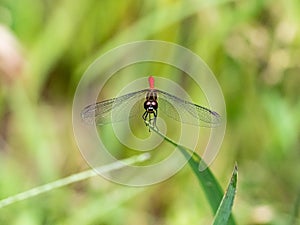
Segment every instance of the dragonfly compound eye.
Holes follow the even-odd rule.
[[[152,101],[151,104],[152,108],[153,107],[156,111],[158,107],[158,103],[156,101]]]

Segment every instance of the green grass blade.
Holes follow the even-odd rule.
[[[299,211],[300,207],[300,189],[296,197],[295,203],[293,209],[293,211],[291,216],[290,223],[288,224],[292,225],[296,224],[300,224],[299,213],[300,209]]]
[[[0,209],[4,207],[12,204],[41,194],[67,185],[87,179],[98,175],[96,171],[106,172],[116,170],[121,168],[127,165],[132,165],[138,162],[142,162],[147,160],[150,158],[150,154],[146,153],[136,156],[135,156],[106,165],[93,169],[88,170],[78,173],[69,176],[55,181],[50,183],[33,188],[29,190],[7,198],[0,200]]]
[[[199,166],[200,160],[203,164],[203,161],[201,161],[201,157],[196,153],[178,144],[169,138],[165,136],[159,131],[146,121],[146,123],[150,128],[153,131],[162,137],[168,142],[177,147],[188,160],[188,162],[204,191],[206,197],[214,214],[216,214],[223,197],[223,193],[222,189],[220,185],[208,167],[203,171],[199,172]],[[232,225],[236,224],[231,214],[228,221],[228,224]]]
[[[235,165],[231,179],[226,192],[217,211],[213,224],[214,225],[222,225],[227,224],[229,218],[231,214],[232,204],[233,206],[234,198],[236,193],[237,183],[237,176],[238,170],[237,165]]]

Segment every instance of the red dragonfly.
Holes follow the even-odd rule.
[[[98,125],[124,121],[136,116],[144,110],[142,117],[146,124],[147,125],[146,121],[156,128],[156,119],[158,115],[158,109],[159,109],[172,119],[184,123],[198,125],[198,126],[213,127],[218,126],[221,122],[221,116],[216,112],[204,107],[182,99],[163,91],[154,88],[154,77],[150,76],[148,79],[149,83],[149,88],[130,93],[119,97],[106,100],[90,105],[84,108],[81,114],[83,120],[89,123],[95,123]],[[128,110],[128,105],[134,105],[129,115],[123,112]],[[112,116],[112,111],[116,112],[115,116]],[[143,108],[145,109],[142,109],[142,101],[144,101]]]

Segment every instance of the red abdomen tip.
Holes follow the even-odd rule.
[[[149,82],[150,89],[154,89],[154,77],[153,76],[149,76],[148,80]]]

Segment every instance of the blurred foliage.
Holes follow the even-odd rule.
[[[101,54],[121,44],[137,40],[155,39],[173,42],[188,48],[203,58],[215,74],[223,90],[227,106],[227,130],[221,150],[211,169],[225,187],[235,161],[239,164],[239,186],[233,211],[238,224],[286,224],[290,221],[299,222],[298,218],[292,218],[299,210],[299,200],[300,114],[300,62],[300,4],[299,0],[279,1],[260,0],[246,1],[202,1],[198,0],[178,1],[169,0],[151,1],[120,1],[22,0],[0,0],[0,177],[0,199],[15,194],[40,184],[55,180],[88,167],[78,151],[73,137],[71,117],[72,99],[81,76],[89,64]],[[187,166],[174,177],[160,184],[142,189],[122,187],[99,178],[80,183],[1,209],[0,224],[191,224],[208,224],[213,220],[209,207],[190,170]]]

